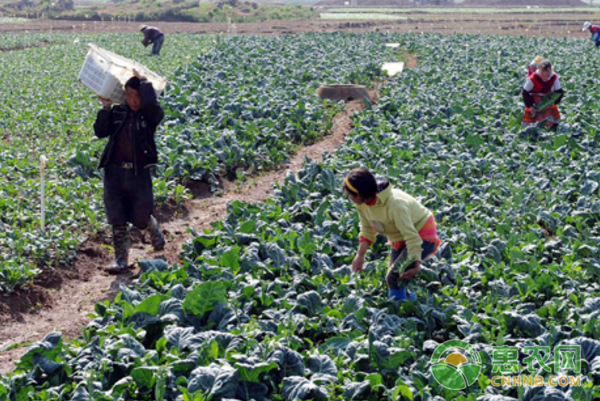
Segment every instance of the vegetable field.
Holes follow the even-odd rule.
[[[303,36],[313,51],[282,46],[283,38],[241,38],[218,44],[185,70],[174,72],[174,90],[166,99],[170,112],[161,141],[164,157],[189,140],[184,131],[201,139],[205,124],[233,131],[222,136],[244,143],[227,122],[233,113],[237,124],[254,109],[264,113],[297,100],[282,93],[256,96],[252,93],[291,81],[271,83],[273,78],[237,72],[252,64],[228,62],[207,68],[216,51],[224,57],[235,52],[242,61],[269,56],[267,49],[283,48],[282,59],[299,59],[295,66],[312,75],[307,82],[333,78],[334,69],[320,49],[342,47],[354,57],[358,80],[374,77],[369,62],[393,57],[383,43],[396,42],[419,58],[419,66],[389,80],[381,89],[379,103],[356,116],[346,144],[320,164],[308,161],[298,175],[290,174],[268,202],[252,205],[233,201],[225,218],[183,246],[180,263],[170,266],[159,260],[139,262],[144,273],[133,288],[123,287],[114,302],[99,302],[82,338],[69,343],[53,332],[26,353],[12,376],[0,378],[0,395],[12,399],[55,400],[353,400],[586,401],[600,398],[600,272],[598,119],[600,115],[597,55],[589,41],[466,36],[402,35],[367,34]],[[417,197],[435,213],[444,245],[411,284],[419,300],[400,304],[388,302],[384,279],[387,247],[382,237],[372,248],[364,273],[352,275],[350,266],[358,241],[358,217],[349,200],[340,193],[341,178],[353,167],[366,166]],[[491,346],[581,345],[581,387],[497,387],[492,385]],[[520,128],[522,105],[519,94],[526,62],[539,53],[552,60],[567,93],[562,103],[563,123],[556,133]],[[463,391],[443,389],[429,372],[431,355],[438,344],[450,339],[462,339],[483,353],[484,369],[478,381]],[[264,84],[248,88],[250,101],[227,107],[224,99],[191,89],[201,83],[227,92],[226,79],[265,79]],[[223,163],[171,169],[177,177],[229,168]],[[308,106],[313,86],[297,85],[310,130],[318,122]],[[291,67],[281,61],[272,74],[286,74]],[[293,120],[298,107],[288,106],[285,118]],[[270,126],[259,120],[257,134]],[[210,149],[198,148],[192,152],[211,154]],[[261,165],[265,158],[248,159]],[[257,108],[252,99],[265,104]],[[551,375],[540,369],[539,376]]]
[[[27,43],[50,43],[37,48],[0,54],[0,70],[3,84],[0,93],[4,100],[0,106],[2,141],[0,145],[0,211],[4,228],[0,233],[3,261],[0,267],[0,289],[6,291],[37,276],[40,267],[53,266],[68,260],[84,238],[103,228],[104,217],[100,173],[96,168],[105,141],[95,141],[91,127],[99,104],[95,96],[76,81],[86,50],[85,43],[92,42],[144,63],[170,80],[164,100],[167,115],[158,134],[160,159],[154,183],[156,200],[161,204],[169,198],[180,201],[186,197],[185,182],[191,179],[208,181],[216,188],[219,177],[233,179],[279,165],[296,146],[312,142],[327,132],[340,105],[322,103],[314,93],[320,83],[341,82],[370,83],[381,75],[378,65],[393,58],[391,51],[381,53],[379,44],[357,36],[329,36],[306,35],[301,42],[289,37],[276,39],[246,38],[223,39],[190,35],[173,36],[173,45],[165,49],[165,57],[153,60],[142,47],[131,46],[140,38],[133,35],[37,35],[7,36],[6,48],[18,48]],[[39,218],[39,172],[37,161],[42,152],[50,158],[47,185],[47,225],[45,233],[41,233]],[[340,46],[347,50],[343,53],[335,53]],[[310,63],[321,67],[305,68]]]
[[[23,23],[27,21],[26,19],[22,18],[3,17],[0,17],[0,24],[9,23]]]
[[[475,7],[471,8],[467,7],[454,7],[410,8],[366,7],[346,7],[344,8],[329,8],[326,12],[337,13],[383,13],[420,14],[424,13],[429,14],[487,14],[510,13],[526,14],[535,13],[546,13],[550,12],[561,13],[578,12],[576,13],[587,12],[593,13],[598,11],[597,7],[579,7],[575,8],[571,7],[533,8],[529,7],[505,7],[501,8],[495,7]]]
[[[85,237],[101,227],[103,216],[99,173],[95,170],[103,142],[93,140],[92,126],[98,102],[94,95],[76,81],[78,73],[87,50],[86,43],[95,42],[102,46],[148,62],[149,66],[169,76],[185,61],[184,47],[157,64],[140,48],[129,46],[127,42],[134,39],[128,35],[100,35],[96,36],[55,34],[28,34],[23,35],[0,35],[0,42],[6,49],[27,48],[21,51],[8,51],[0,54],[1,96],[3,100],[0,105],[0,132],[2,136],[0,143],[0,221],[3,228],[0,232],[0,246],[2,257],[0,268],[0,290],[5,291],[38,275],[40,267],[56,265],[70,258],[79,244]],[[45,233],[41,233],[39,217],[40,204],[39,157],[43,153],[49,158],[46,181],[47,212]],[[189,52],[200,52],[207,48],[208,40],[182,35],[180,39]],[[158,196],[166,196],[167,186],[159,180],[157,186],[164,189]],[[38,43],[48,44],[33,48]]]
[[[337,12],[332,12],[330,13],[321,13],[319,18],[326,20],[350,20],[354,19],[367,20],[406,20],[407,17],[393,14],[375,13],[377,12],[369,13],[357,13],[351,12],[347,13]]]

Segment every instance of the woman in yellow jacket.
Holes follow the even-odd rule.
[[[366,251],[375,240],[377,233],[386,235],[392,247],[386,280],[389,291],[389,298],[393,300],[416,299],[415,294],[407,294],[405,287],[401,288],[399,279],[410,280],[420,271],[421,262],[434,255],[441,243],[437,235],[436,224],[432,213],[413,197],[401,190],[393,188],[388,181],[378,183],[372,173],[365,169],[354,169],[346,177],[343,184],[343,190],[355,204],[360,218],[360,238],[358,250],[352,264],[353,273],[357,273],[363,270],[364,259]],[[394,267],[407,257],[415,262],[403,273],[396,273]]]

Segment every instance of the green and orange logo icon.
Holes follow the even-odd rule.
[[[479,352],[474,349],[471,345],[461,340],[449,340],[439,345],[434,352],[431,358],[431,370],[434,377],[439,384],[444,387],[453,390],[461,390],[473,384],[479,376],[482,370],[482,360]]]

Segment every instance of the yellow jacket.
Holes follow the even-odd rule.
[[[393,189],[391,185],[377,194],[376,204],[370,206],[366,204],[357,205],[361,225],[360,236],[374,243],[377,232],[384,235],[392,242],[406,241],[408,257],[420,262],[422,253],[422,240],[418,233],[432,215],[430,211],[410,195],[399,189]]]

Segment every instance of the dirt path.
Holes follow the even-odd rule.
[[[36,283],[11,295],[0,295],[0,351],[14,344],[38,341],[46,334],[55,330],[62,331],[64,338],[75,338],[83,333],[81,329],[91,320],[86,314],[93,312],[95,302],[114,299],[122,284],[131,284],[140,271],[137,267],[125,274],[114,276],[105,274],[101,268],[111,262],[110,238],[98,236],[85,242],[80,249],[71,267],[44,272]],[[187,232],[189,226],[198,231],[202,228],[209,227],[211,222],[225,217],[227,203],[236,200],[251,202],[263,201],[270,196],[273,182],[282,182],[288,170],[297,171],[302,167],[305,157],[321,162],[324,152],[331,153],[343,143],[345,136],[352,128],[351,115],[363,109],[364,103],[360,100],[347,103],[344,111],[335,117],[331,134],[314,144],[300,149],[290,162],[279,170],[267,173],[244,184],[225,184],[224,195],[213,198],[207,185],[201,183],[191,188],[195,197],[178,208],[166,207],[158,212],[157,216],[168,239],[168,243],[164,251],[159,253],[152,252],[148,237],[137,231],[132,233],[133,244],[130,256],[131,261],[162,257],[170,264],[177,262],[184,242],[192,238]],[[13,363],[25,353],[28,347],[24,346],[0,353],[0,373],[6,373],[14,368]],[[372,90],[370,95],[375,98],[376,90]]]

